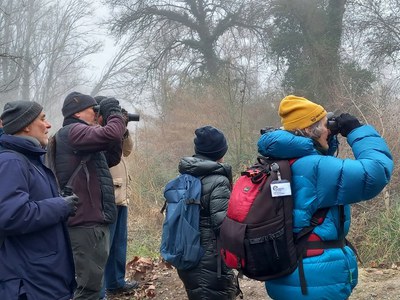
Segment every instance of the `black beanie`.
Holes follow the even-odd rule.
[[[196,154],[199,154],[208,158],[215,161],[223,157],[226,153],[228,149],[227,142],[223,133],[218,129],[214,127],[210,126],[205,126],[199,128],[195,130],[195,135],[194,142],[195,146],[194,149]]]
[[[7,134],[14,134],[20,131],[34,121],[39,115],[43,109],[41,105],[33,101],[13,101],[5,104],[3,112],[0,118],[1,118],[3,125],[4,132]]]
[[[89,107],[91,107],[97,105],[97,103],[95,99],[89,95],[87,95],[77,92],[73,92],[66,96],[66,97],[63,104],[62,111],[64,118],[71,116],[74,114],[84,110]]]

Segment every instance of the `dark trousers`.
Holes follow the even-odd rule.
[[[100,226],[88,227],[69,227],[69,231],[73,253],[76,274],[77,288],[74,294],[74,300],[98,300],[99,298],[101,288],[104,269],[109,253],[109,236],[110,238],[109,227],[106,225],[98,225]]]

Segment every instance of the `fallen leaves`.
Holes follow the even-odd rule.
[[[118,300],[144,299],[148,299],[155,298],[157,294],[155,281],[162,275],[164,271],[174,269],[171,265],[160,259],[156,260],[148,258],[135,256],[133,259],[126,264],[126,278],[129,280],[134,280],[140,282],[140,287],[130,292],[126,292],[118,295],[113,295],[109,297],[109,299]]]
[[[394,262],[390,264],[388,263],[378,263],[373,261],[369,264],[370,268],[388,269],[399,270],[400,270],[400,262]]]

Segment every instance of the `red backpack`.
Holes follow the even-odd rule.
[[[315,226],[322,223],[329,208],[318,210],[313,217],[309,226],[296,235],[293,234],[293,201],[290,188],[291,176],[290,165],[296,160],[273,160],[263,157],[257,157],[257,163],[243,172],[234,185],[229,202],[227,215],[221,226],[219,239],[222,256],[227,266],[237,270],[249,278],[261,281],[266,281],[290,274],[299,266],[302,273],[302,259],[308,239]],[[303,272],[300,277],[304,290],[306,294],[306,285]]]

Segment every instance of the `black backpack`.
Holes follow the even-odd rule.
[[[293,201],[290,188],[291,176],[290,165],[296,160],[273,160],[263,157],[258,157],[256,164],[244,171],[234,185],[229,202],[227,214],[220,228],[220,240],[223,259],[228,267],[236,269],[241,273],[252,279],[263,281],[267,281],[291,274],[298,266],[303,295],[307,293],[302,261],[304,253],[308,249],[333,248],[344,247],[344,239],[340,241],[333,241],[328,243],[320,242],[316,243],[308,241],[309,236],[317,225],[322,223],[329,209],[325,208],[317,211],[312,218],[309,226],[305,228],[297,234],[293,234]]]

